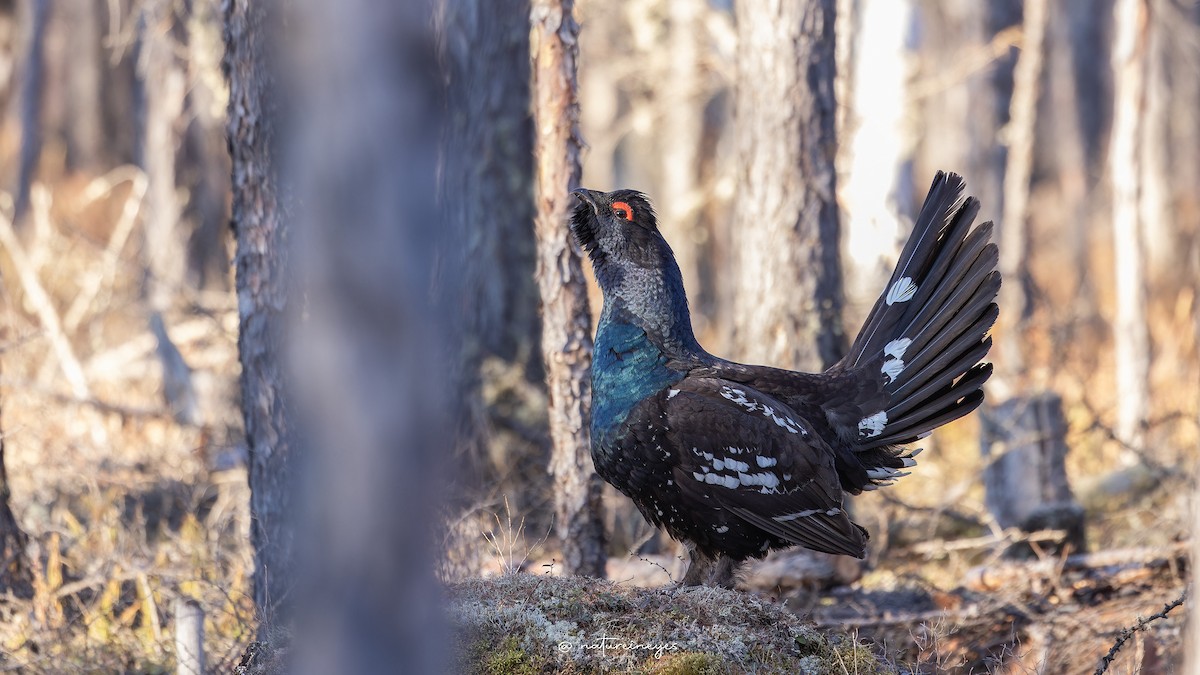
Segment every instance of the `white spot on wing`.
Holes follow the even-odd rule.
[[[881,434],[888,420],[886,412],[880,411],[861,420],[858,425],[858,429],[863,436],[867,438],[878,436]]]
[[[669,400],[675,396],[675,395],[679,394],[680,390],[676,389],[670,389],[667,396],[667,400]]]
[[[811,509],[785,515],[773,517],[772,520],[779,522],[786,522],[798,519],[804,517],[808,517],[816,514],[820,510],[816,509]]]
[[[739,479],[731,476],[723,476],[712,473],[706,473],[704,477],[705,482],[711,484],[718,484],[733,490],[739,486]]]
[[[744,390],[738,389],[723,385],[721,389],[721,396],[732,402],[741,406],[749,412],[762,411],[763,415],[769,418],[782,428],[793,434],[798,433],[807,436],[807,432],[789,416],[776,414],[773,408],[764,404],[760,404],[747,398]]]
[[[910,277],[903,277],[893,284],[889,290],[885,298],[886,304],[890,306],[897,302],[906,302],[912,298],[917,290],[917,286]]]
[[[737,479],[742,485],[749,486],[761,486],[765,488],[772,489],[776,488],[780,484],[780,480],[778,476],[771,472],[762,472],[753,474],[739,473]]]
[[[728,526],[722,525],[723,526],[716,527],[714,528],[717,533],[722,534],[726,532],[728,532],[729,528]]]
[[[772,457],[755,456],[756,462],[760,468],[768,468],[777,465],[777,459]]]

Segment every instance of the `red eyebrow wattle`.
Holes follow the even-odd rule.
[[[613,203],[612,207],[614,211],[622,209],[625,211],[624,219],[631,221],[633,220],[633,211],[629,204],[625,202],[619,201]]]

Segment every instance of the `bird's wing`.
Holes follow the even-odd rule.
[[[698,503],[716,504],[747,524],[785,541],[822,551],[863,557],[865,549],[866,532],[849,520],[842,503],[842,491],[831,451],[809,423],[787,405],[751,387],[719,378],[687,377],[665,393],[664,408],[667,439],[677,452],[675,479],[686,497]]]

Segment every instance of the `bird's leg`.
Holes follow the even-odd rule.
[[[721,555],[717,559],[712,567],[711,575],[709,581],[710,585],[716,586],[732,590],[736,583],[735,574],[739,566],[738,562],[729,556]]]
[[[715,561],[699,552],[693,545],[687,544],[690,560],[688,568],[681,582],[682,586],[698,586],[703,584],[705,580],[709,577]]]

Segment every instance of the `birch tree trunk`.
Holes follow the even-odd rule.
[[[908,82],[913,65],[909,43],[913,29],[913,6],[908,0],[862,0],[856,4],[857,14],[853,30],[838,34],[854,44],[852,48],[838,44],[840,49],[850,49],[847,101],[842,103],[847,115],[843,136],[848,142],[844,148],[845,178],[839,187],[846,215],[844,243],[846,270],[846,294],[856,316],[865,317],[891,275],[904,234],[911,228],[910,214],[914,213],[911,161],[912,147],[909,113]]]
[[[1004,395],[1012,396],[1021,387],[1009,379],[1023,380],[1025,367],[1022,349],[1024,327],[1029,314],[1029,246],[1028,241],[1029,213],[1028,204],[1031,187],[1038,104],[1045,58],[1044,44],[1048,13],[1046,0],[1026,0],[1024,6],[1022,47],[1014,70],[1007,136],[1007,152],[1004,180],[1003,212],[1000,221],[1000,254],[999,269],[1007,281],[1001,288],[1000,304],[1004,309],[1006,330],[998,331],[1001,336],[1001,354],[1005,361]]]
[[[738,283],[733,315],[734,342],[742,359],[789,368],[820,370],[836,362],[848,348],[841,317],[843,298],[839,245],[840,236],[835,174],[836,136],[834,0],[786,0],[776,3],[738,3],[737,14],[738,44],[755,46],[738,50],[736,108],[736,147],[740,169],[734,211],[734,262]]]
[[[671,244],[685,281],[689,286],[689,297],[693,305],[701,304],[699,279],[701,250],[699,218],[704,196],[699,185],[700,155],[703,126],[702,82],[700,68],[700,36],[704,29],[700,19],[707,3],[703,0],[668,0],[666,9],[668,18],[669,58],[660,94],[664,102],[663,111],[660,199],[658,203],[660,228]]]
[[[1139,200],[1139,218],[1142,225],[1142,241],[1146,275],[1143,283],[1151,283],[1158,288],[1176,288],[1181,279],[1175,272],[1183,261],[1181,245],[1174,222],[1171,195],[1173,168],[1169,152],[1170,94],[1168,90],[1166,66],[1168,55],[1162,12],[1171,10],[1151,3],[1146,5],[1144,60],[1144,103],[1139,141],[1141,194]]]
[[[1149,339],[1145,314],[1146,297],[1143,267],[1141,205],[1143,190],[1142,152],[1140,148],[1146,102],[1148,0],[1118,0],[1115,11],[1116,29],[1113,57],[1113,66],[1115,75],[1114,116],[1109,162],[1113,198],[1114,274],[1116,285],[1116,315],[1113,328],[1118,402],[1116,431],[1122,441],[1136,447],[1141,447],[1143,425],[1148,411]],[[1137,458],[1126,452],[1124,461],[1131,463]]]
[[[565,573],[604,577],[606,560],[601,513],[601,483],[590,456],[591,354],[590,313],[580,258],[571,240],[567,224],[573,201],[570,191],[579,185],[581,140],[579,135],[576,68],[578,28],[573,16],[574,0],[533,0],[531,7],[536,174],[536,233],[538,249],[537,274],[542,304],[542,348],[550,397],[550,426],[553,445],[550,469],[556,484],[556,531],[562,546]]]
[[[276,119],[270,69],[267,62],[268,32],[278,19],[278,4],[261,0],[224,0],[226,54],[223,64],[230,86],[228,133],[232,167],[233,201],[232,215],[237,245],[236,259],[242,404],[249,454],[251,541],[255,551],[254,600],[264,627],[284,619],[294,578],[295,540],[293,516],[294,465],[299,451],[294,429],[283,349],[287,313],[292,301],[288,276],[288,227],[273,147]]]

